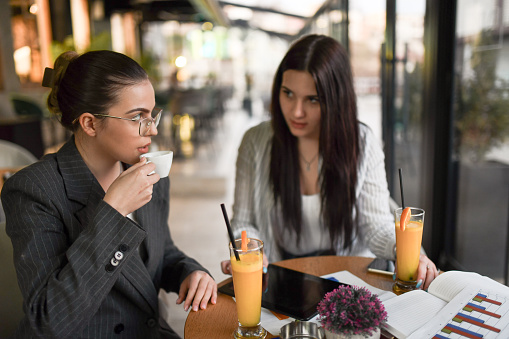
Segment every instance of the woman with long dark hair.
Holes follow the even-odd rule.
[[[384,166],[384,153],[369,127],[357,121],[357,107],[349,58],[345,49],[334,38],[318,35],[307,35],[293,44],[280,64],[273,81],[270,122],[264,122],[246,132],[239,148],[232,225],[236,238],[246,229],[249,237],[262,239],[269,262],[296,257],[331,254],[338,255],[373,256],[395,259],[395,242],[394,221],[389,208],[389,194]],[[427,286],[438,273],[434,265],[426,256],[422,256],[419,268],[420,286]],[[231,271],[227,261],[222,263],[224,273]]]

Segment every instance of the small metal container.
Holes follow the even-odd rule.
[[[316,324],[316,323],[304,321],[294,321],[290,323],[283,326],[280,330],[280,339],[324,339],[325,335],[323,329]]]

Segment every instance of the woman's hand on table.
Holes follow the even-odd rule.
[[[232,275],[231,262],[230,260],[225,260],[221,262],[221,269],[224,274]],[[264,255],[263,258],[263,272],[266,273],[266,268],[267,268],[269,263],[267,257],[267,256]]]
[[[176,303],[181,304],[185,299],[184,306],[186,312],[191,306],[194,311],[198,311],[199,308],[206,309],[209,299],[213,305],[217,303],[217,285],[210,275],[203,271],[197,270],[188,275],[184,280],[180,286],[179,294]]]
[[[427,290],[431,282],[438,276],[440,271],[432,261],[425,255],[421,254],[419,262],[417,278],[418,284],[418,288],[422,288],[423,290]]]

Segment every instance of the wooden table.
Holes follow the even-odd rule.
[[[374,258],[352,257],[326,256],[285,260],[275,263],[276,265],[319,276],[345,270],[350,272],[374,287],[389,291],[392,289],[393,281],[391,276],[368,272],[366,267]],[[184,332],[186,338],[230,339],[237,325],[237,316],[235,303],[231,297],[218,292],[218,297],[216,305],[209,304],[206,310],[201,310],[197,312],[190,311],[186,320]],[[230,282],[231,278],[229,278],[219,284],[219,286]],[[269,333],[266,338],[275,338]]]

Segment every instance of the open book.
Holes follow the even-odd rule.
[[[472,272],[450,271],[442,274],[431,283],[427,292],[420,290],[412,291],[384,301],[388,317],[386,330],[399,339],[451,338],[509,338],[509,288],[487,277]]]

